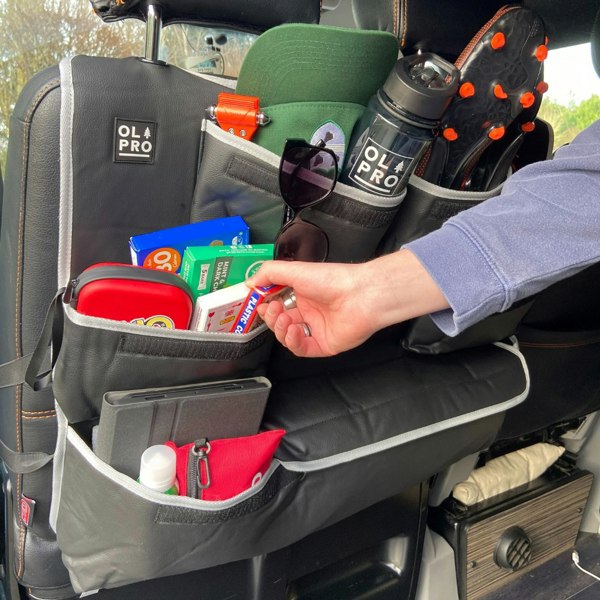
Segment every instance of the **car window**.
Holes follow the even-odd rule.
[[[540,109],[539,116],[551,124],[554,131],[554,150],[570,142],[580,132],[600,117],[600,79],[593,68],[590,44],[583,44],[562,49],[550,50],[544,65],[545,70],[544,79],[549,86]]]
[[[143,54],[145,23],[132,19],[106,25],[92,13],[88,3],[77,0],[0,0],[0,45],[2,49],[0,99],[0,166],[4,169],[8,138],[9,120],[18,95],[27,81],[36,73],[68,56],[83,54],[119,57]],[[600,115],[600,80],[593,69],[589,44],[551,51],[545,65],[545,81],[549,84],[539,115],[553,126],[555,138],[555,149],[569,142]],[[211,28],[174,24],[163,31],[160,58],[194,72],[236,77],[248,49],[256,39],[256,35],[219,28]]]
[[[254,34],[236,31],[224,28],[206,27],[182,24],[176,24],[166,27],[163,31],[161,41],[161,49],[159,57],[167,62],[197,73],[237,77],[245,55],[258,36]]]
[[[9,120],[18,96],[27,81],[35,74],[47,67],[58,63],[62,58],[79,54],[115,56],[141,55],[144,45],[144,23],[133,19],[108,25],[103,23],[92,11],[88,2],[77,0],[1,0],[0,5],[0,82],[0,164],[4,172],[8,139]]]

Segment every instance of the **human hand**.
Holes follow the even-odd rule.
[[[372,322],[363,304],[358,297],[361,289],[363,265],[312,263],[285,261],[270,261],[263,264],[257,274],[246,284],[250,286],[284,285],[293,289],[296,299],[296,307],[286,310],[280,297],[258,307],[258,312],[269,328],[273,330],[279,342],[297,355],[307,357],[330,356],[358,345],[367,339],[374,331]],[[310,336],[306,335],[304,323],[309,326]]]
[[[362,264],[309,263],[293,261],[269,261],[263,264],[256,275],[246,282],[250,286],[284,285],[293,289],[296,299],[296,307],[286,311],[280,298],[259,306],[258,313],[276,336],[279,342],[298,356],[309,357],[331,356],[359,345],[381,328],[420,315],[447,307],[446,300],[414,255],[409,250],[401,250],[393,254]],[[305,324],[309,327],[310,336],[306,334]]]

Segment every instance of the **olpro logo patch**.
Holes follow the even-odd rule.
[[[117,117],[115,121],[114,144],[114,162],[121,162],[151,164],[154,162],[156,139],[156,123],[152,122],[122,119]]]

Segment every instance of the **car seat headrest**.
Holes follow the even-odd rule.
[[[479,29],[502,7],[509,4],[520,4],[536,13],[543,20],[551,49],[589,42],[593,21],[598,11],[598,3],[590,0],[576,0],[576,7],[567,8],[567,3],[544,0],[522,0],[518,3],[507,0],[467,0],[442,2],[438,0],[352,0],[355,19],[358,27],[365,29],[378,29],[392,32],[397,36],[404,54],[411,54],[419,50],[434,52],[451,61],[455,60]]]
[[[403,54],[412,54],[420,50],[436,53],[451,61],[455,60],[476,33],[495,13],[497,9],[509,3],[505,0],[474,0],[467,2],[441,2],[437,0],[420,0],[416,2],[405,0],[352,0],[354,17],[358,27],[364,29],[377,29],[392,32],[398,37]]]
[[[318,23],[320,15],[320,0],[152,0],[90,0],[94,11],[105,23],[130,18],[145,20],[149,5],[154,5],[160,8],[163,26],[172,23],[190,23],[225,26],[246,31],[262,31],[281,24],[295,22]]]

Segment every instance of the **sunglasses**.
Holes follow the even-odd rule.
[[[324,262],[328,256],[329,242],[326,233],[319,227],[302,219],[301,212],[326,200],[331,194],[334,188],[338,172],[337,157],[333,151],[324,147],[325,143],[321,140],[318,145],[312,145],[302,140],[290,139],[286,141],[279,168],[279,178],[280,192],[286,206],[281,230],[275,240],[275,259],[315,262]]]

